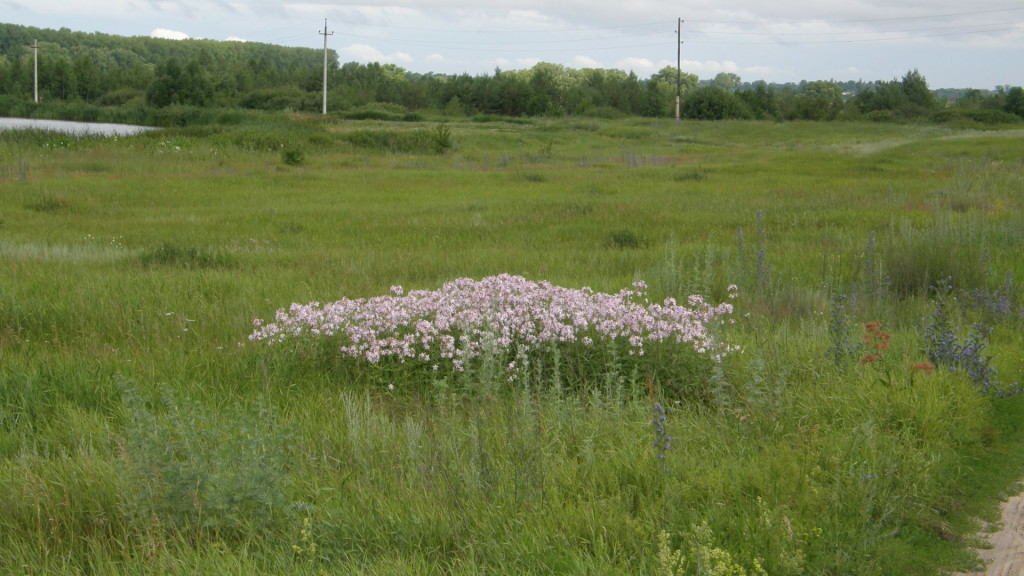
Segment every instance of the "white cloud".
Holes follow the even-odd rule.
[[[497,58],[495,60],[495,64],[504,70],[526,69],[531,68],[540,62],[540,60],[536,58],[519,58],[515,59]]]
[[[225,39],[225,41],[241,42],[244,43],[248,41],[244,39],[239,37],[234,36],[230,36]]]
[[[190,39],[189,35],[182,32],[160,28],[156,28],[151,33],[149,37],[176,40],[181,40]]]
[[[617,61],[614,67],[628,72],[631,71],[641,78],[647,78],[667,66],[675,67],[675,62],[669,62],[663,59],[656,62],[646,58],[633,57],[629,57]]]
[[[372,46],[365,44],[353,44],[339,50],[338,51],[342,61],[353,61],[365,63],[373,62],[382,63],[410,63],[414,61],[414,58],[408,54],[403,52],[396,52],[389,55],[384,53]]]
[[[573,63],[576,67],[583,68],[601,68],[600,63],[593,59],[585,56],[577,56],[573,59]]]
[[[697,61],[683,60],[681,64],[682,71],[695,74],[702,77],[709,75],[713,76],[721,72],[732,73],[740,73],[740,68],[734,61],[726,61],[722,62],[714,61]]]

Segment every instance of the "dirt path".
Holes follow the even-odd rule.
[[[978,572],[962,574],[958,576],[1024,576],[1024,494],[1012,498],[1003,504],[1002,520],[998,532],[981,535],[990,543],[991,547],[978,550],[979,555],[986,563],[987,569],[983,572]]]

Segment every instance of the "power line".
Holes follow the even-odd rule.
[[[787,45],[807,45],[826,44],[892,42],[892,41],[924,39],[954,36],[960,36],[1019,30],[1018,26],[1014,25],[1008,27],[990,28],[979,30],[941,33],[933,34],[893,36],[878,38],[811,40],[784,42]],[[704,45],[776,45],[783,43],[777,39],[773,41],[751,42],[719,41],[705,41],[695,40],[690,43]],[[872,34],[887,34],[887,32],[875,32]],[[826,33],[832,37],[838,34]],[[765,36],[772,35],[765,32]],[[786,36],[779,34],[775,36]]]
[[[879,22],[936,19],[970,16],[975,16],[1007,12],[1024,11],[1024,7],[1015,8],[997,9],[989,10],[916,16],[896,17],[872,19],[828,20],[818,19],[787,21],[743,20],[724,21],[702,20],[692,20],[689,22],[707,24],[808,24],[812,23],[833,24],[870,23]]]

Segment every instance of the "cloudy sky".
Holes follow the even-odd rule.
[[[1019,0],[853,0],[842,1],[750,0],[481,0],[384,0],[375,4],[353,0],[0,0],[0,22],[122,35],[243,40],[322,49],[326,18],[329,47],[339,52],[341,61],[393,63],[412,72],[491,74],[496,69],[523,69],[543,61],[575,68],[613,68],[633,71],[643,78],[677,62],[677,21],[682,18],[681,67],[705,80],[721,72],[735,73],[747,81],[787,82],[805,80],[891,80],[917,68],[934,88],[1024,86],[1024,4]]]

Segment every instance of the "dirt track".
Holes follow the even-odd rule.
[[[963,573],[959,576],[973,576],[977,575],[992,576],[1024,576],[1024,494],[1013,497],[1004,503],[1001,524],[998,532],[981,535],[990,543],[991,547],[978,550],[979,555],[986,563],[986,570],[982,572]]]

